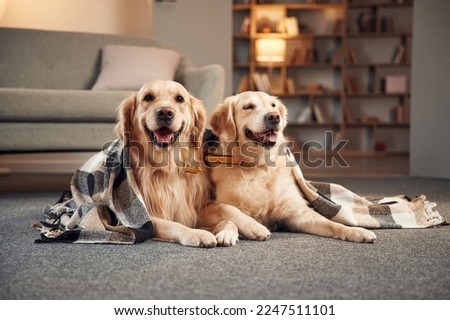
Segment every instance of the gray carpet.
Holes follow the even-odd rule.
[[[33,244],[39,234],[31,228],[31,223],[42,218],[41,210],[44,205],[54,203],[59,196],[59,192],[0,194],[0,299],[286,299],[450,299],[450,226],[420,230],[376,230],[377,242],[373,244],[359,244],[302,234],[274,233],[268,241],[262,242],[241,240],[235,247],[206,249],[190,248],[175,244],[150,241],[132,246],[57,244]],[[339,183],[362,195],[426,194],[430,200],[437,202],[439,212],[450,222],[450,180],[407,178],[332,178],[321,180]]]

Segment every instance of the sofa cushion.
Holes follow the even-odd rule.
[[[179,53],[173,50],[154,47],[145,47],[114,45],[107,45],[102,48],[101,70],[96,82],[91,90],[139,90],[143,84],[149,81],[157,79],[168,80],[173,80],[181,57]]]
[[[0,122],[5,122],[9,121],[18,122],[115,122],[116,116],[116,110],[121,101],[122,101],[132,94],[132,91],[94,92],[90,90],[49,90],[9,88],[0,88]]]
[[[0,153],[13,152],[44,151],[100,151],[109,143],[118,137],[114,134],[114,123],[91,122],[77,123],[26,122],[8,122],[0,124]]]

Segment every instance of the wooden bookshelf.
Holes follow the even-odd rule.
[[[292,137],[305,135],[305,130],[319,135],[331,130],[336,136],[351,141],[348,152],[365,154],[380,154],[376,146],[382,144],[387,146],[383,153],[409,153],[409,127],[410,81],[412,34],[412,15],[413,1],[357,0],[284,1],[280,0],[233,0],[233,50],[234,54],[233,71],[234,91],[256,90],[253,74],[268,74],[270,93],[279,96],[287,106],[291,117],[289,132]],[[284,44],[283,60],[262,61],[259,43],[266,40],[281,40]],[[306,109],[310,108],[317,103],[329,115],[320,123],[313,117],[309,123],[297,123],[296,119]],[[400,92],[391,92],[386,89],[386,78],[397,76],[404,84]],[[356,91],[349,91],[346,87],[349,78],[355,78]],[[354,113],[352,123],[346,121],[346,108]]]

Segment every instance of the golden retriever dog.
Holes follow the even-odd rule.
[[[171,81],[156,80],[145,84],[140,90],[121,103],[118,109],[118,119],[115,130],[119,137],[129,149],[132,169],[155,230],[155,238],[164,241],[176,242],[188,246],[213,247],[217,244],[214,234],[204,230],[194,229],[198,223],[198,214],[209,202],[211,190],[203,165],[201,142],[206,123],[206,119],[204,107],[201,101],[189,94],[181,84]]]
[[[219,245],[234,245],[238,240],[239,234],[245,238],[257,240],[267,239],[270,235],[270,231],[281,230],[299,232],[357,242],[374,242],[377,236],[371,231],[357,227],[351,227],[329,220],[312,209],[302,195],[284,155],[283,146],[287,145],[283,132],[287,122],[287,109],[278,98],[262,92],[245,92],[227,98],[217,108],[210,120],[212,131],[220,138],[219,153],[231,154],[232,164],[211,160],[209,166],[211,182],[215,189],[216,205],[203,213],[201,219],[204,226],[216,226],[215,232]]]

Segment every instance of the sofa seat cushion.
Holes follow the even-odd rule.
[[[65,123],[57,122],[53,123],[45,122],[9,122],[0,124],[0,153],[13,152],[62,151],[97,151],[102,150],[107,143],[112,141],[117,138],[114,132],[114,123],[106,123],[102,122],[96,123]]]
[[[85,90],[57,90],[35,89],[5,88],[0,88],[0,122],[79,122],[115,122],[116,116],[116,110],[121,101],[132,95],[132,91],[120,91],[108,92]]]

